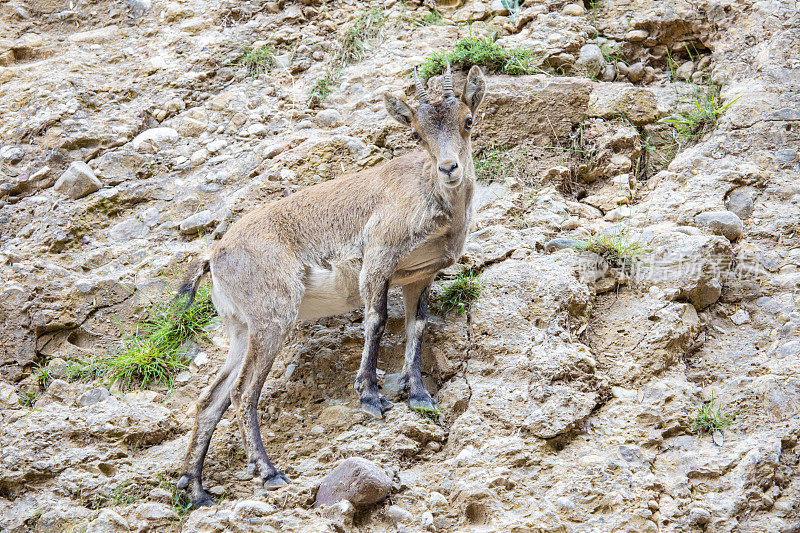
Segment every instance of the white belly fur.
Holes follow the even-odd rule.
[[[299,308],[299,320],[314,320],[324,317],[345,313],[357,308],[361,305],[361,301],[358,288],[358,273],[348,269],[343,269],[335,267],[328,269],[314,266],[309,268],[306,283],[305,292]]]

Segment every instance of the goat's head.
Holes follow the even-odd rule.
[[[384,97],[386,108],[390,115],[399,122],[410,127],[414,138],[428,151],[437,170],[437,176],[445,186],[456,187],[461,183],[464,171],[471,163],[471,132],[475,119],[475,113],[485,94],[485,79],[479,66],[473,66],[469,72],[460,99],[455,96],[449,62],[443,80],[443,99],[436,104],[431,104],[426,88],[415,70],[414,75],[418,98],[420,105],[416,111],[404,100],[388,94]]]

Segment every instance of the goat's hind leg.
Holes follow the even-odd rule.
[[[181,475],[177,484],[177,488],[186,490],[189,494],[193,507],[213,504],[202,486],[202,468],[215,428],[230,404],[230,393],[238,377],[243,358],[246,352],[248,339],[246,326],[232,318],[225,318],[230,344],[229,354],[213,383],[202,393],[196,404],[196,419],[185,457]]]
[[[285,475],[272,464],[268,457],[261,437],[257,407],[262,388],[276,355],[282,347],[286,336],[296,319],[300,297],[279,298],[276,294],[266,309],[260,310],[257,321],[260,326],[250,325],[248,352],[237,381],[231,394],[231,399],[236,410],[248,458],[248,472],[261,479],[264,487],[268,489],[280,488],[289,482]]]

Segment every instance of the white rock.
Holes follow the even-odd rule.
[[[165,144],[170,144],[175,142],[180,138],[180,134],[175,129],[166,127],[159,127],[157,128],[152,128],[144,131],[135,137],[132,141],[133,148],[138,150],[144,143],[148,142],[159,148]]]
[[[207,144],[206,149],[212,154],[217,152],[225,148],[228,144],[227,140],[222,139],[218,139]]]
[[[140,239],[145,237],[149,232],[149,226],[134,218],[129,218],[113,226],[109,231],[109,238],[116,242],[123,243],[133,239]]]
[[[63,193],[73,199],[79,199],[99,190],[102,186],[102,184],[88,165],[81,161],[74,161],[59,178],[54,185],[54,189],[58,192]]]
[[[740,309],[734,313],[731,317],[732,322],[737,325],[742,325],[746,323],[750,322],[750,316],[748,312],[744,309]]]

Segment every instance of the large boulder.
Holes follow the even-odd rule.
[[[392,485],[390,479],[382,469],[372,462],[362,458],[353,457],[345,460],[341,463],[324,478],[319,488],[314,505],[316,507],[333,504],[341,500],[347,500],[357,507],[363,507],[382,501],[387,497]]]

